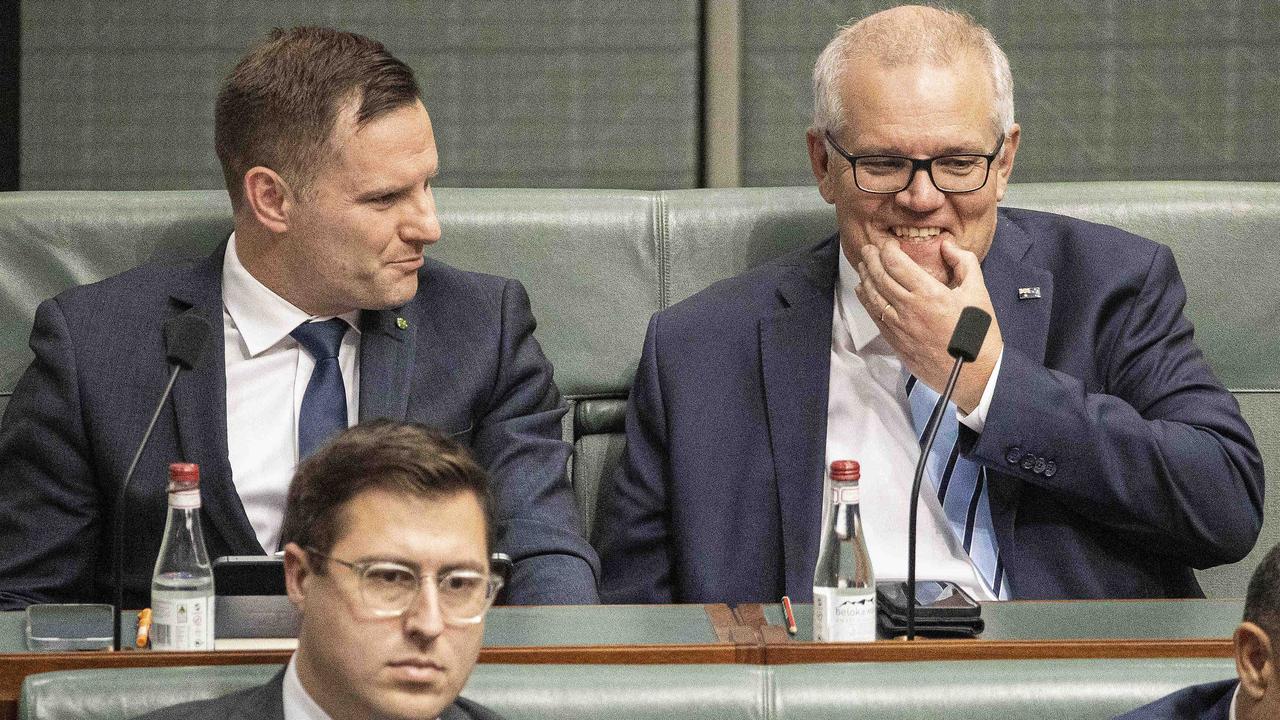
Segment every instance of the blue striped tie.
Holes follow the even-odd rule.
[[[1008,588],[991,517],[987,488],[987,469],[961,457],[958,445],[958,425],[955,405],[949,403],[943,414],[936,439],[927,462],[927,476],[934,486],[951,530],[997,597],[1008,600]],[[911,404],[911,413],[917,436],[923,440],[923,431],[940,396],[925,384],[910,376],[905,387]]]
[[[338,358],[339,350],[348,326],[341,318],[334,318],[326,321],[302,323],[290,333],[314,359],[315,365],[304,394],[298,417],[298,458],[303,460],[330,438],[347,428],[347,411],[345,387]]]

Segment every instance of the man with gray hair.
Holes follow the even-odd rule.
[[[814,71],[815,117],[806,144],[820,195],[835,208],[839,231],[817,245],[719,283],[652,318],[627,413],[627,449],[619,477],[605,495],[602,597],[613,602],[737,602],[808,598],[820,542],[824,469],[833,459],[854,458],[862,465],[861,514],[877,580],[905,578],[910,485],[920,452],[919,433],[952,368],[946,345],[962,308],[978,306],[994,317],[978,358],[963,370],[927,468],[919,532],[919,578],[955,581],[979,599],[1198,596],[1193,569],[1235,561],[1250,551],[1261,526],[1262,470],[1258,450],[1234,400],[1208,368],[1182,312],[1186,295],[1169,248],[1110,227],[1039,212],[999,208],[1020,146],[1008,61],[988,31],[960,12],[908,5],[872,15],[841,31],[819,57]]]

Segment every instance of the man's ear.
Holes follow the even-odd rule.
[[[289,213],[295,201],[294,191],[280,175],[269,168],[256,166],[246,172],[243,178],[243,192],[249,212],[257,222],[271,232],[278,234],[286,232],[289,228]]]
[[[806,134],[807,145],[812,171],[817,181],[817,185],[821,195],[827,203],[834,204],[836,196],[835,177],[828,169],[829,155],[827,145],[823,134],[815,128],[811,127]]]
[[[284,549],[284,569],[287,593],[291,601],[299,611],[303,611],[310,578],[314,577],[314,571],[310,568],[308,555],[302,548],[295,543],[289,542]]]
[[[1272,643],[1266,631],[1254,623],[1245,621],[1235,630],[1233,641],[1237,671],[1240,681],[1240,690],[1253,700],[1258,702],[1266,694],[1275,677],[1275,658],[1272,652]],[[1280,688],[1270,688],[1273,693],[1280,691]]]
[[[1020,125],[1014,123],[1011,128],[992,169],[996,186],[996,197],[997,201],[1003,200],[1011,175],[1020,139]]]

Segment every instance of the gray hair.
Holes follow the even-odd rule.
[[[978,53],[990,72],[993,91],[992,124],[997,133],[1007,134],[1014,123],[1013,83],[1007,57],[990,32],[965,13],[949,9],[920,6],[901,6],[869,16],[840,30],[818,57],[813,71],[814,107],[813,128],[819,132],[844,130],[844,109],[839,89],[841,79],[854,58],[871,59],[886,67],[896,67],[922,58],[940,65],[952,65],[969,53]]]

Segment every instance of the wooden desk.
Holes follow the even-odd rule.
[[[1240,619],[1242,600],[1173,600],[1165,601],[1077,601],[985,603],[982,611],[988,627],[980,640],[883,640],[873,643],[822,644],[811,642],[811,606],[796,605],[799,634],[794,639],[786,634],[780,605],[743,604],[731,609],[727,605],[498,607],[489,612],[480,663],[610,664],[681,664],[704,663],[778,664],[792,663],[937,660],[1171,657],[1229,657],[1232,653],[1230,636]],[[22,679],[33,673],[89,668],[287,663],[290,650],[256,650],[195,653],[156,653],[145,651],[66,653],[23,653],[22,613],[0,613],[0,720],[16,718]]]

